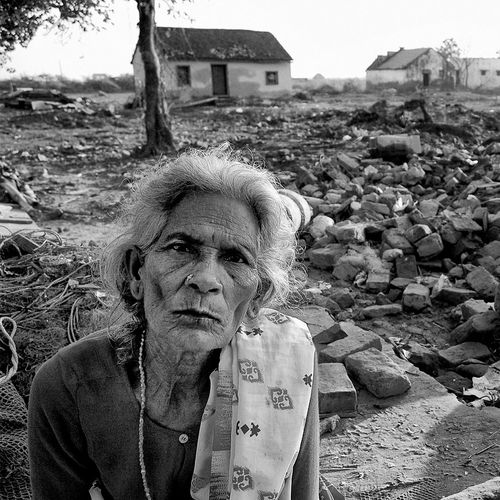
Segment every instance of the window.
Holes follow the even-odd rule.
[[[266,79],[266,85],[278,85],[278,72],[276,71],[266,71],[266,75],[265,73]]]
[[[187,86],[191,86],[190,66],[182,66],[178,65],[176,69],[177,69],[177,86],[180,87]]]
[[[439,78],[443,78],[444,76],[444,71],[443,69],[439,69]]]
[[[485,76],[487,74],[487,70],[480,70],[480,72],[481,76]]]
[[[497,76],[500,76],[500,70],[497,70],[496,73]]]

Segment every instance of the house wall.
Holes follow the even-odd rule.
[[[491,89],[500,88],[500,58],[465,58],[461,60],[461,74],[460,83],[471,89]],[[486,74],[481,74],[482,71],[486,71]]]
[[[169,61],[162,64],[162,77],[169,92],[184,98],[209,96],[213,95],[211,64],[227,64],[228,95],[236,97],[258,96],[273,97],[290,93],[292,89],[292,84],[290,62],[286,61],[271,63],[240,62],[213,60],[215,61]],[[144,70],[140,54],[137,50],[133,58],[134,79],[137,93],[144,87]],[[176,67],[180,65],[190,67],[191,81],[191,87],[177,87]],[[266,71],[278,71],[278,85],[266,85]]]
[[[443,59],[437,52],[432,49],[425,54],[421,56],[405,69],[393,69],[370,70],[366,71],[366,77],[367,85],[378,85],[386,83],[405,84],[403,83],[414,82],[422,83],[424,71],[430,73],[430,84],[432,85],[433,81],[441,79],[440,70],[443,70]]]

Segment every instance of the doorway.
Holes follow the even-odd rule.
[[[228,95],[227,74],[227,65],[221,64],[211,64],[212,77],[213,91],[213,95]]]
[[[430,71],[426,70],[427,71],[423,71],[423,87],[428,87],[430,84]]]

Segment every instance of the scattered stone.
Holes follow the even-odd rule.
[[[345,363],[348,373],[361,383],[371,393],[379,398],[383,398],[402,394],[410,389],[411,385],[410,381],[404,371],[388,356],[375,348],[371,348],[366,350],[352,354],[346,357]]]
[[[466,280],[470,287],[478,293],[480,297],[489,300],[494,300],[495,296],[495,292],[498,286],[498,282],[495,277],[490,274],[485,268],[480,266],[475,269],[466,275]]]
[[[408,341],[402,348],[406,357],[411,363],[422,371],[432,376],[436,376],[438,373],[439,358],[437,352],[434,351],[414,341]]]
[[[332,415],[334,416],[324,418],[320,420],[320,436],[327,433],[332,433],[340,422],[340,418],[342,418],[338,415]]]
[[[345,255],[339,258],[335,266],[332,274],[334,278],[344,281],[351,282],[356,276],[359,272],[365,268],[366,264],[365,259],[362,255],[358,254],[348,254],[350,255]]]
[[[471,299],[465,301],[461,306],[461,310],[464,320],[467,320],[473,316],[479,314],[487,312],[492,310],[492,304],[488,303],[483,300]]]
[[[393,228],[385,231],[382,236],[382,240],[391,248],[397,248],[403,251],[404,254],[408,254],[414,252],[413,246],[402,233],[397,229]]]
[[[341,328],[339,323],[334,323],[332,326],[320,332],[313,337],[314,344],[324,344],[326,345],[343,338],[347,337],[347,334]]]
[[[476,377],[482,377],[488,371],[489,365],[479,360],[475,359],[471,359],[465,361],[456,368],[457,373],[469,378]]]
[[[382,350],[382,341],[381,337],[371,331],[362,329],[351,323],[340,322],[341,329],[347,334],[347,337],[335,341],[330,344],[318,354],[319,363],[331,363],[329,362],[339,363],[343,362],[348,355],[371,348]]]
[[[349,289],[345,288],[331,288],[329,291],[329,297],[337,303],[342,309],[346,309],[354,305],[355,300],[352,294]]]
[[[438,233],[433,233],[418,241],[416,245],[417,247],[417,254],[422,258],[429,259],[438,255],[441,253],[444,247],[441,237]]]
[[[307,256],[313,266],[320,269],[331,270],[335,265],[339,259],[341,257],[346,253],[346,249],[344,245],[338,244],[333,243],[321,248],[313,248],[307,251]]]
[[[356,413],[357,401],[357,393],[347,373],[346,369],[342,363],[324,363],[319,365],[319,380],[318,384],[319,400],[319,410],[320,414],[335,414],[341,416],[351,416]]]
[[[354,223],[350,221],[345,221],[338,224],[328,227],[326,230],[327,233],[335,237],[336,240],[340,243],[348,243],[353,242],[358,243],[362,243],[366,240],[365,235],[365,229],[366,225],[362,223]]]
[[[310,224],[307,229],[310,235],[315,239],[317,239],[325,235],[326,229],[327,227],[331,227],[335,223],[333,219],[325,215],[319,214],[313,218]]]
[[[430,293],[428,287],[420,284],[414,283],[410,283],[405,289],[403,293],[403,307],[408,310],[420,311],[431,305],[430,298]]]
[[[462,393],[464,389],[472,388],[472,381],[468,378],[464,377],[453,371],[446,371],[446,372],[436,377],[436,380],[448,389],[450,389],[456,393]]]
[[[399,304],[386,304],[384,305],[378,305],[368,306],[362,309],[361,308],[361,313],[364,318],[376,318],[391,315],[396,315],[402,313],[402,306]]]
[[[500,328],[500,318],[496,311],[486,311],[486,312],[475,315],[471,317],[464,323],[455,328],[450,334],[450,341],[457,344],[468,341],[472,341],[489,342]]]
[[[464,343],[444,349],[438,351],[438,354],[441,360],[448,366],[455,367],[461,364],[466,360],[472,358],[482,360],[490,358],[491,353],[487,346],[478,342],[464,342]]]
[[[429,236],[432,232],[428,225],[422,224],[416,224],[405,232],[405,236],[411,244],[415,244],[424,237]]]
[[[450,287],[443,287],[435,297],[437,299],[443,302],[454,305],[458,305],[470,299],[478,297],[475,291],[462,288]]]
[[[365,286],[367,292],[373,293],[384,292],[388,289],[391,281],[391,275],[390,270],[386,269],[377,269],[369,272],[368,275]]]

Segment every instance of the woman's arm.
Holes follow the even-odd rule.
[[[318,396],[318,371],[317,362],[315,359],[315,365],[311,396],[305,427],[300,449],[297,459],[293,468],[291,491],[291,500],[318,500],[319,494],[319,419]]]
[[[89,488],[96,476],[92,462],[88,458],[85,437],[80,426],[76,401],[76,384],[72,378],[72,370],[65,370],[60,357],[56,355],[39,369],[33,381],[30,394],[28,417],[28,442],[33,496],[33,500],[90,500]]]

